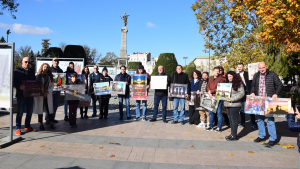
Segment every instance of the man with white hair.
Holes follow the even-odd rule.
[[[22,61],[22,66],[14,70],[13,82],[14,82],[13,86],[15,87],[17,92],[16,91],[17,102],[18,108],[16,118],[16,129],[15,134],[17,135],[21,135],[21,125],[23,113],[25,109],[25,105],[26,107],[26,113],[25,126],[24,130],[27,131],[36,131],[36,129],[33,129],[30,124],[33,110],[33,101],[34,101],[33,97],[30,97],[24,98],[23,93],[24,88],[25,90],[25,86],[21,83],[23,83],[23,80],[36,80],[34,70],[30,69],[29,67],[30,61],[29,57],[24,57]]]

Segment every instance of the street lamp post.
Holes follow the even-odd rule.
[[[186,65],[186,59],[188,59],[188,57],[183,57],[184,60],[185,58],[185,67]]]
[[[7,44],[8,42],[8,35],[11,33],[9,28],[6,33],[7,35]]]

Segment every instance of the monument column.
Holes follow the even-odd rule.
[[[128,31],[126,27],[127,23],[127,19],[129,15],[125,15],[127,14],[125,12],[124,15],[120,17],[123,21],[123,26],[121,30],[122,34],[121,43],[121,48],[120,53],[118,57],[118,66],[119,68],[122,64],[123,65],[127,66],[128,61],[127,50],[127,33]]]

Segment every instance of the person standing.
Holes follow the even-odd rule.
[[[53,126],[54,119],[52,115],[53,115],[53,102],[52,93],[54,86],[54,82],[53,77],[50,66],[46,63],[43,63],[39,69],[39,70],[36,76],[36,80],[39,81],[43,83],[44,91],[44,95],[42,96],[34,97],[34,103],[35,101],[34,108],[34,112],[38,114],[38,121],[40,124],[39,129],[41,130],[45,130],[45,128],[43,124],[43,115],[44,109],[48,114],[49,121],[50,127],[51,129],[55,129],[54,124]]]
[[[84,66],[82,70],[81,77],[83,84],[85,84],[85,94],[89,94],[90,85],[89,82],[89,74],[90,74],[89,70],[87,66]],[[85,118],[89,118],[87,114],[88,109],[88,105],[87,107],[86,105],[84,115],[83,117],[83,107],[80,107],[80,111],[81,119]]]
[[[190,81],[190,88],[191,92],[196,92],[198,89],[202,80],[201,79],[201,72],[197,70],[194,70],[193,72],[192,70],[191,77],[193,77]],[[200,115],[198,110],[196,110],[194,105],[189,105],[189,124],[192,125],[194,124],[197,125],[200,123]]]
[[[29,68],[30,61],[29,57],[24,57],[22,61],[22,66],[14,70],[13,83],[14,81],[13,85],[16,89],[17,105],[18,106],[16,118],[16,129],[15,134],[17,135],[21,135],[21,125],[23,113],[25,109],[25,105],[26,107],[26,111],[25,126],[24,130],[27,131],[36,131],[36,129],[33,129],[30,124],[32,115],[33,107],[33,101],[34,101],[33,97],[25,98],[24,99],[23,91],[26,87],[22,84],[23,80],[35,80],[35,71]]]
[[[202,81],[201,79],[197,92],[197,94],[208,92],[206,90],[208,82],[208,78],[209,76],[208,72],[203,72],[202,77]],[[203,108],[201,109],[203,110],[199,110],[200,117],[201,123],[196,127],[205,127],[206,125],[209,126],[209,114],[208,110],[207,110]],[[206,121],[207,123],[204,122]]]
[[[240,110],[240,112],[241,124],[238,126],[243,127],[245,127],[245,112],[244,108],[246,100],[246,96],[250,94],[249,93],[251,89],[251,81],[249,80],[249,76],[248,72],[244,71],[244,65],[243,63],[239,63],[237,68],[239,72],[239,74],[242,80],[244,85],[245,95],[242,100],[242,106]],[[251,127],[255,130],[259,129],[258,128],[255,120],[255,116],[254,114],[250,114],[251,122],[252,123]]]
[[[53,121],[54,123],[58,123],[57,119],[56,121],[55,118],[56,113],[59,103],[60,95],[61,91],[54,91],[52,92],[53,106],[53,112],[52,117],[53,115]],[[53,58],[52,61],[51,72],[54,73],[63,73],[63,71],[59,66],[59,62],[58,58]],[[46,124],[50,124],[48,113],[47,111],[45,114],[45,116]],[[54,85],[56,85],[55,83]]]
[[[241,78],[237,73],[233,71],[229,71],[226,75],[226,82],[228,83],[232,83],[232,87],[231,94],[229,98],[226,98],[226,101],[224,101],[224,105],[226,108],[227,113],[229,120],[231,129],[231,133],[230,135],[225,137],[227,141],[233,141],[238,140],[237,135],[238,122],[239,112],[242,106],[242,98],[243,98],[245,94],[243,82]]]
[[[127,120],[131,119],[130,113],[129,100],[129,95],[130,91],[129,86],[131,83],[131,77],[130,75],[126,73],[126,67],[123,65],[120,67],[121,73],[117,75],[116,76],[114,81],[121,81],[126,82],[126,88],[125,95],[118,95],[119,99],[119,108],[120,116],[119,120],[123,120],[123,99],[125,99],[126,109]]]
[[[295,106],[295,110],[294,112],[294,108],[290,108],[289,113],[287,116],[287,126],[289,130],[293,132],[298,132],[299,134],[300,130],[300,115],[299,110],[300,112],[300,106],[296,107]],[[300,136],[298,136],[297,141],[298,151],[300,154]],[[299,167],[300,165],[300,155],[299,157]],[[295,118],[297,118],[297,122],[296,123]]]
[[[134,119],[135,121],[139,120],[141,115],[140,114],[140,102],[142,101],[142,121],[146,121],[146,117],[147,105],[147,100],[140,100],[136,100],[136,118]],[[144,70],[144,66],[143,65],[139,65],[138,70],[138,74],[146,74],[147,78],[147,87],[146,85],[147,93],[148,93],[150,85],[149,86],[150,82],[150,75]],[[130,85],[130,88],[132,88],[132,85]]]
[[[74,63],[72,62],[70,62],[68,68],[67,66],[67,70],[63,73],[67,73],[66,74],[67,79],[66,77],[66,83],[70,83],[70,80],[69,80],[67,75],[70,74],[76,73],[77,74],[74,70]],[[64,109],[65,118],[64,119],[65,121],[69,121],[67,109],[68,109],[68,101],[65,100]],[[76,76],[77,78],[77,75]]]
[[[216,95],[216,92],[218,83],[223,83],[226,81],[224,77],[223,79],[223,76],[219,75],[219,67],[214,67],[213,73],[214,73],[213,77],[209,78],[209,80],[207,86],[207,90],[209,94],[209,98],[211,98]],[[222,126],[223,118],[222,109],[223,101],[221,100],[220,99],[219,103],[216,114],[217,114],[218,119],[217,128],[215,132],[219,132],[219,134],[222,130]],[[204,130],[209,131],[213,129],[213,122],[215,113],[211,111],[209,111],[209,126]]]
[[[264,63],[266,62],[260,62],[259,65],[259,72],[255,73],[253,79],[251,86],[251,92],[250,96],[253,97],[257,96],[268,97],[272,97],[272,100],[277,100],[278,96],[280,93],[283,87],[283,85],[279,78],[277,74],[267,69],[269,67]],[[254,142],[258,142],[265,141],[266,139],[266,134],[264,120],[267,118],[267,124],[268,132],[270,136],[269,141],[266,146],[270,147],[275,145],[275,142],[277,138],[276,129],[274,119],[274,117],[266,117],[265,116],[261,115],[257,115],[258,135],[259,135],[254,141]]]
[[[190,94],[190,84],[189,80],[188,75],[182,72],[182,67],[181,65],[177,65],[176,70],[175,74],[174,72],[171,81],[171,83],[178,84],[187,84],[187,93],[185,96],[185,98],[176,98],[176,96],[173,100],[174,107],[174,111],[173,113],[174,119],[172,123],[170,124],[177,124],[178,122],[178,113],[180,118],[180,122],[183,126],[184,124],[184,120],[185,116],[184,109],[185,103],[185,99],[188,99]],[[181,109],[179,114],[178,112],[178,108],[180,102],[180,107]],[[169,96],[170,98],[170,94],[169,92]],[[178,92],[180,92],[179,90]]]
[[[89,77],[89,84],[91,84],[95,83],[101,74],[98,69],[99,69],[97,65],[94,65],[93,71],[94,72],[90,74]],[[93,88],[89,88],[92,90],[91,95],[92,102],[93,112],[92,117],[96,117],[97,116],[96,103],[98,99],[98,101],[100,106],[100,102],[98,96],[94,95]]]
[[[170,85],[171,79],[169,75],[164,72],[164,68],[161,64],[159,67],[158,65],[158,74],[154,76],[167,76],[167,80],[166,89],[155,89],[154,99],[154,103],[153,118],[148,121],[153,122],[155,122],[157,117],[158,111],[159,102],[161,101],[162,105],[162,118],[164,123],[167,123],[166,116],[167,118],[167,110],[166,110],[168,95],[168,88]]]
[[[68,100],[67,103],[68,101],[69,109],[69,127],[72,128],[76,128],[77,126],[76,122],[77,110],[79,104],[79,100]],[[70,83],[69,81],[68,85],[75,85],[80,84],[80,82],[77,78],[77,73],[72,73],[71,76]]]
[[[99,98],[100,105],[99,103],[100,114],[99,119],[107,119],[108,113],[109,99],[111,98],[111,94],[107,94],[109,95],[100,95]],[[108,75],[108,71],[106,67],[105,66],[102,70],[102,74],[100,75],[96,81],[97,82],[109,82],[109,85],[112,80],[113,82],[113,79]]]

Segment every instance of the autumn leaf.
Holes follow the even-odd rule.
[[[219,137],[219,139],[223,139],[223,137]]]
[[[114,144],[114,142],[109,142],[109,144]]]
[[[45,148],[44,144],[43,146],[40,146],[40,148]]]
[[[233,154],[229,154],[229,156],[233,156]]]
[[[191,131],[189,128],[188,131]]]
[[[103,142],[105,142],[104,140]]]
[[[261,145],[266,145],[266,143],[260,142]]]
[[[103,147],[99,147],[99,149],[103,149]]]
[[[252,151],[248,151],[249,154],[254,154],[254,152]]]
[[[254,138],[252,135],[250,138]]]
[[[119,132],[122,133],[124,132]]]
[[[195,147],[192,145],[190,145],[190,147]]]
[[[111,155],[109,156],[111,157],[115,157],[115,155],[113,154]]]

